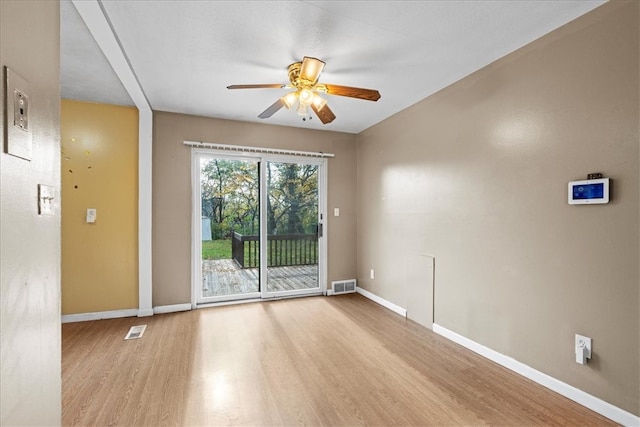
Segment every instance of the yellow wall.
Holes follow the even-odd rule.
[[[86,313],[112,310],[135,309],[138,305],[137,228],[138,112],[135,108],[63,100],[61,104],[62,236],[62,314]],[[97,221],[92,224],[86,222],[86,211],[89,207],[97,209]]]

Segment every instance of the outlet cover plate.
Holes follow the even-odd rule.
[[[31,160],[32,156],[32,136],[31,127],[29,124],[29,100],[30,86],[28,82],[22,78],[12,70],[5,66],[4,69],[5,78],[3,87],[5,108],[6,113],[4,126],[5,132],[5,149],[6,153],[26,160]]]
[[[586,347],[587,349],[587,353],[586,355],[587,359],[591,359],[592,355],[592,339],[588,337],[577,334],[575,336],[575,349],[577,349],[581,347]]]

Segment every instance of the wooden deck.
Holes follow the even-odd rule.
[[[234,295],[259,292],[258,280],[259,268],[251,268],[241,269],[232,259],[202,261],[203,297]],[[272,267],[268,268],[268,291],[273,292],[314,288],[318,288],[318,265],[306,265],[304,266]]]

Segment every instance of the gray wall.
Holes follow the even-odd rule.
[[[56,188],[56,206],[59,206],[60,160],[59,115],[60,106],[59,73],[59,1],[11,1],[1,0],[0,5],[0,65],[9,67],[30,83],[30,125],[33,135],[33,157],[30,162],[4,153],[0,153],[0,234],[1,238],[0,253],[0,425],[60,425],[61,418],[60,268],[60,212],[58,207],[54,216],[39,216],[37,209],[37,184],[46,184]],[[4,101],[1,112],[4,117]]]
[[[357,210],[357,254],[359,286],[405,308],[416,295],[408,278],[406,258],[435,257],[435,323],[636,414],[640,416],[639,183],[639,15],[638,2],[610,2],[358,135]],[[613,180],[613,201],[605,206],[571,206],[567,204],[567,182],[585,178],[589,172],[601,172]],[[574,362],[574,333],[593,337],[594,358],[585,367]],[[375,280],[369,279],[369,269],[375,269]]]
[[[153,306],[189,303],[191,299],[191,263],[191,148],[183,145],[183,140],[306,151],[319,151],[336,154],[328,160],[328,193],[327,198],[328,224],[328,287],[333,280],[355,278],[356,271],[355,200],[356,176],[356,135],[342,133],[310,130],[217,119],[154,111],[153,172]],[[340,207],[340,217],[332,217],[334,207]]]

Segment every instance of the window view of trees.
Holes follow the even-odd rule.
[[[293,164],[285,163],[269,163],[267,173],[268,198],[267,203],[267,234],[310,234],[316,232],[317,222],[317,206],[318,200],[317,177],[318,167],[314,165]]]
[[[244,234],[258,234],[259,228],[259,208],[258,191],[259,187],[258,164],[254,162],[218,159],[201,159],[201,168],[202,216],[211,219],[212,240],[217,240],[230,238],[231,232],[235,231]]]
[[[230,252],[230,240],[234,232],[244,235],[259,235],[259,167],[258,162],[209,158],[201,160],[202,217],[210,219],[212,244],[203,244],[203,258],[215,258],[226,257],[227,246]],[[267,235],[292,235],[313,234],[317,232],[318,200],[318,165],[268,162],[266,174],[268,191],[267,204]],[[205,252],[213,246],[225,253],[207,256]]]

